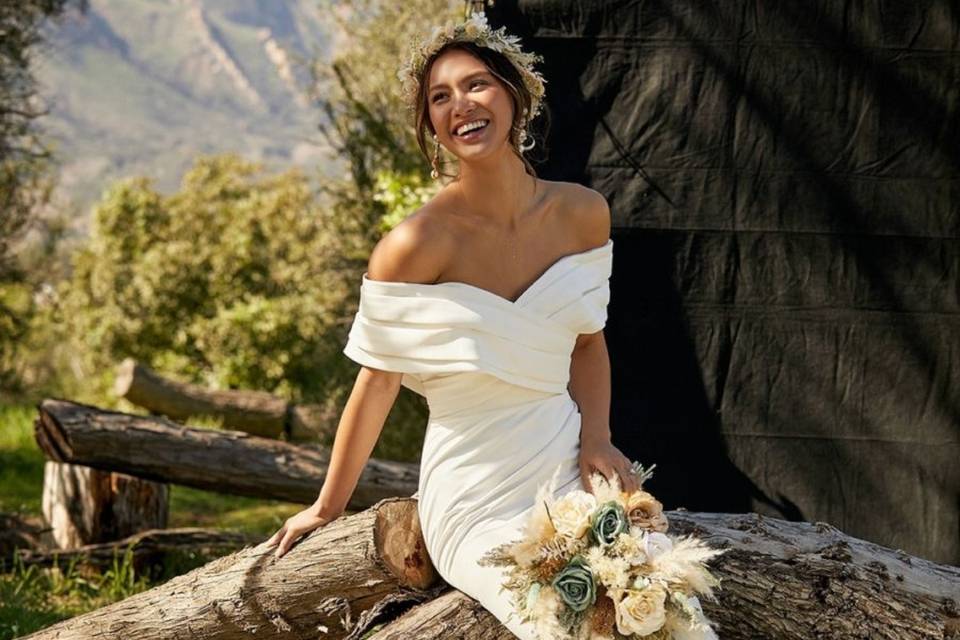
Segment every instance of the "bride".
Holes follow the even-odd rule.
[[[279,559],[304,535],[342,515],[402,384],[426,397],[430,412],[420,465],[418,509],[427,549],[440,575],[452,586],[475,598],[520,638],[535,638],[534,628],[513,615],[508,592],[500,590],[503,568],[477,565],[485,550],[518,537],[540,485],[550,481],[556,497],[575,488],[593,492],[588,476],[595,471],[629,491],[639,488],[628,458],[612,444],[609,425],[610,367],[604,336],[612,255],[609,209],[603,195],[580,185],[539,179],[525,156],[526,127],[542,107],[543,80],[531,67],[539,57],[520,50],[517,38],[489,29],[483,14],[474,14],[462,24],[435,28],[430,39],[415,46],[400,76],[415,120],[420,147],[429,158],[424,139],[428,131],[435,142],[432,177],[439,178],[439,145],[457,157],[460,171],[434,198],[384,236],[374,248],[360,286],[360,304],[343,353],[362,366],[339,423],[326,478],[315,504],[290,518],[268,541]]]

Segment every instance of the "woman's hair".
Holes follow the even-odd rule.
[[[433,64],[444,52],[454,49],[461,49],[473,55],[486,65],[489,71],[503,83],[512,98],[514,106],[514,115],[508,140],[511,147],[524,164],[527,173],[537,177],[536,172],[529,160],[519,151],[519,127],[523,117],[523,110],[531,111],[532,97],[525,85],[519,72],[512,62],[501,53],[471,42],[455,41],[444,46],[431,57],[424,66],[422,75],[419,79],[415,113],[415,128],[418,145],[428,162],[432,162],[432,154],[427,145],[427,139],[436,133],[430,119],[427,98],[428,80]],[[550,118],[548,106],[543,103],[544,131],[549,129]],[[448,177],[457,177],[445,173],[438,167],[439,174]],[[529,128],[527,132],[528,139],[534,135]],[[540,148],[544,151],[541,140]]]

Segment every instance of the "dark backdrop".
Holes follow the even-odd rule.
[[[614,267],[607,333],[613,369],[613,430],[615,444],[633,459],[659,464],[650,487],[669,508],[760,513],[790,519],[828,522],[852,535],[941,562],[960,564],[960,194],[958,111],[960,103],[960,16],[955,2],[927,0],[869,2],[705,0],[594,1],[498,0],[485,10],[492,24],[520,35],[525,46],[544,55],[548,105],[553,115],[546,160],[534,164],[543,178],[585,183],[606,195],[613,213]]]

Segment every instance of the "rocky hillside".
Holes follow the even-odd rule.
[[[295,164],[322,172],[329,161],[315,125],[320,113],[307,102],[304,89],[308,85],[307,60],[329,56],[333,37],[312,0],[91,0],[86,14],[74,13],[47,28],[49,46],[38,62],[38,77],[51,109],[43,124],[61,162],[60,194],[80,205],[83,212],[113,178],[130,175],[151,175],[162,190],[174,190],[196,154],[235,151],[279,168]]]

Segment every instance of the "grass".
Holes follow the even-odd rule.
[[[55,623],[101,607],[153,587],[203,564],[212,559],[188,554],[167,556],[163,569],[153,575],[137,574],[129,552],[121,556],[115,556],[113,565],[101,573],[73,564],[45,569],[24,566],[12,557],[3,559],[13,570],[0,573],[0,640],[9,640],[42,629]],[[44,459],[33,438],[33,421],[36,415],[35,407],[28,405],[0,406],[0,510],[34,520],[42,517],[41,501]],[[223,495],[171,484],[169,527],[197,526],[246,532],[267,538],[282,525],[286,518],[298,512],[304,506],[280,501]]]

